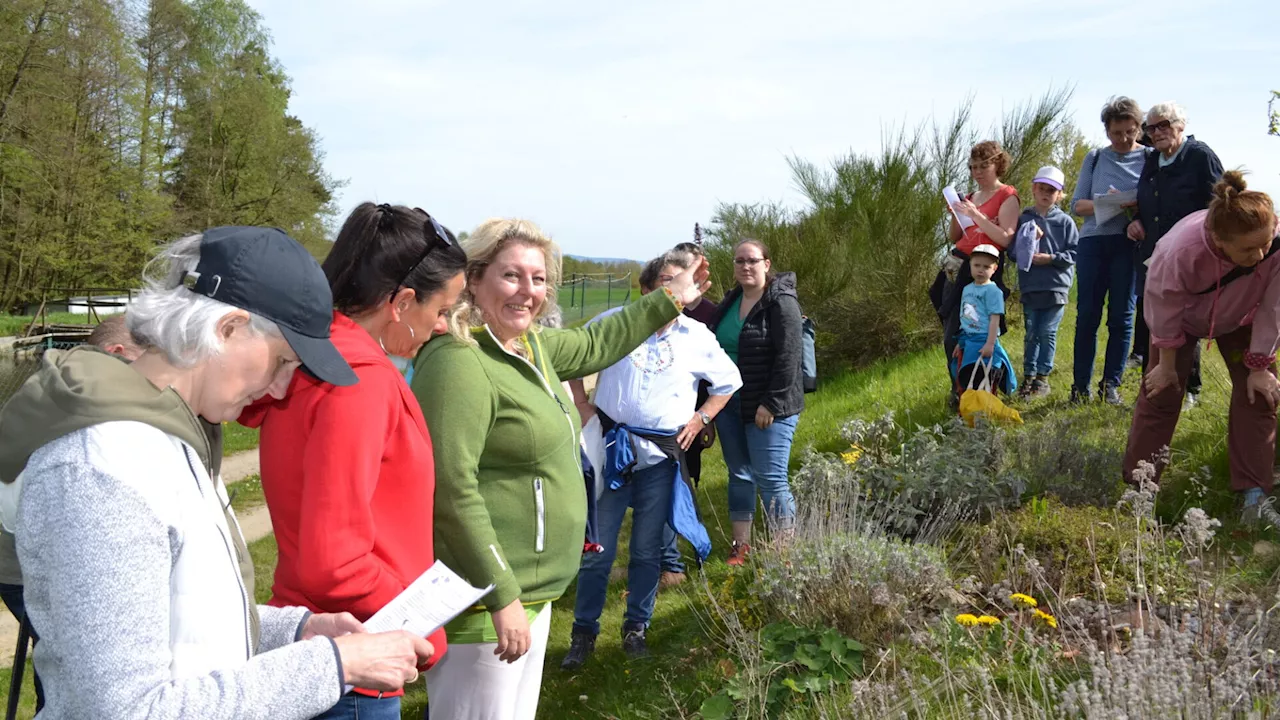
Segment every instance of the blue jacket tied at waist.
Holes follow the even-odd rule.
[[[636,461],[633,436],[648,440],[658,446],[675,464],[672,480],[671,505],[667,523],[694,547],[700,566],[711,553],[711,540],[701,521],[693,491],[693,484],[687,473],[687,464],[684,460],[684,452],[676,440],[678,431],[665,431],[639,428],[615,423],[601,415],[602,427],[607,428],[604,435],[606,457],[603,480],[607,485],[609,491],[616,490],[628,482]]]

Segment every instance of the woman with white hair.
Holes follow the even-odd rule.
[[[1192,213],[1207,209],[1213,197],[1213,188],[1223,175],[1223,164],[1208,145],[1185,133],[1187,118],[1184,109],[1172,102],[1162,102],[1149,109],[1144,127],[1156,152],[1148,155],[1138,183],[1138,216],[1127,228],[1127,236],[1136,243],[1135,265],[1137,305],[1133,347],[1134,364],[1140,363],[1145,375],[1151,357],[1149,346],[1151,337],[1144,313],[1143,299],[1148,268],[1146,263],[1153,255],[1156,245],[1175,224]],[[1196,404],[1201,385],[1200,370],[1200,352],[1197,346],[1185,401],[1188,408]]]
[[[40,718],[311,718],[338,702],[346,684],[392,691],[414,678],[433,650],[427,640],[402,632],[368,635],[350,614],[312,614],[301,608],[255,605],[252,563],[223,486],[210,470],[213,458],[201,419],[214,423],[235,419],[248,404],[268,394],[281,398],[298,367],[334,385],[349,385],[357,379],[330,341],[331,296],[321,269],[304,249],[280,230],[227,226],[170,244],[157,258],[159,267],[128,311],[127,325],[146,351],[130,364],[89,347],[46,353],[41,368],[0,412],[0,480],[20,493],[13,525],[25,581],[26,610],[41,639],[33,658],[45,688],[46,704]]]
[[[451,650],[426,674],[431,715],[452,720],[501,720],[535,718],[553,601],[561,597],[576,576],[584,549],[587,503],[580,448],[580,418],[561,380],[583,377],[613,365],[674,318],[708,287],[706,261],[622,310],[584,329],[546,329],[535,324],[553,305],[560,268],[560,248],[532,222],[496,218],[481,224],[462,244],[467,256],[467,286],[451,324],[451,334],[430,341],[418,356],[413,385],[436,446],[435,538],[437,557],[478,587],[494,586],[479,606],[446,625]]]

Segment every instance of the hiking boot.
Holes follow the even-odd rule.
[[[726,561],[727,565],[732,566],[741,566],[745,564],[746,558],[749,554],[751,550],[750,545],[745,543],[739,543],[735,541],[732,545],[730,553]]]
[[[1194,408],[1198,405],[1198,394],[1189,392],[1188,391],[1185,395],[1182,407],[1182,411],[1188,411]]]
[[[1101,395],[1102,399],[1106,404],[1114,406],[1123,406],[1124,402],[1117,387],[1109,384],[1104,384],[1101,389]]]
[[[1032,381],[1029,392],[1032,397],[1039,398],[1047,397],[1051,393],[1051,388],[1047,380],[1042,376],[1038,376]]]
[[[622,649],[629,659],[641,659],[649,656],[645,635],[645,628],[641,625],[634,625],[630,623],[624,623],[622,630]]]
[[[1070,392],[1070,403],[1075,404],[1086,404],[1090,402],[1091,398],[1089,393],[1073,386]]]
[[[1280,511],[1276,510],[1274,505],[1275,497],[1268,497],[1257,504],[1259,521],[1272,531],[1280,530]]]
[[[572,632],[570,648],[561,663],[561,669],[567,671],[573,671],[582,667],[594,651],[596,636],[575,627]]]
[[[659,582],[659,590],[676,586],[682,584],[686,579],[685,573],[672,571],[662,571]]]

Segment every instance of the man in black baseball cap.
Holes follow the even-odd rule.
[[[330,326],[333,314],[331,290],[317,261],[299,243],[277,228],[225,226],[207,230],[203,235],[197,268],[186,273],[183,283],[191,291],[250,312],[276,323],[285,339],[300,359],[305,370],[322,381],[339,386],[354,385],[358,378],[330,341]]]

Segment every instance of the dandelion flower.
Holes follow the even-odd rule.
[[[998,624],[1001,622],[999,618],[987,615],[983,615],[977,618],[977,623],[984,626],[990,627]]]
[[[852,445],[849,451],[841,453],[841,458],[845,464],[852,466],[856,464],[863,453],[862,448],[856,445]]]
[[[1037,609],[1034,613],[1036,617],[1044,622],[1048,626],[1055,629],[1059,626],[1055,617],[1041,610]]]
[[[1010,596],[1010,599],[1016,604],[1029,608],[1036,608],[1038,605],[1037,601],[1032,597],[1028,595],[1020,593],[1015,593]]]
[[[957,623],[962,626],[969,627],[973,627],[979,625],[979,618],[972,614],[964,613],[966,614],[960,614],[955,617]]]

